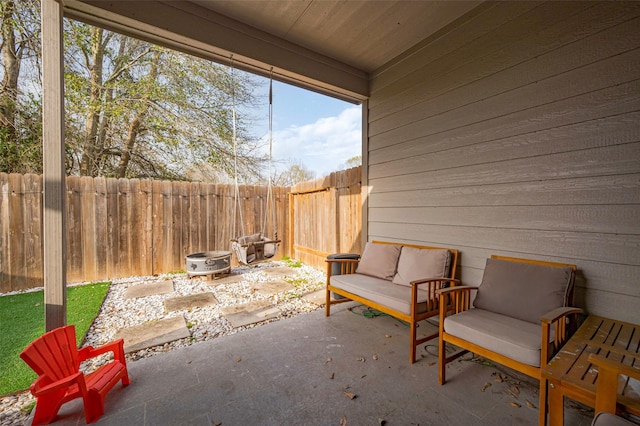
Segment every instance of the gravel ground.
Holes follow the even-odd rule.
[[[256,291],[262,282],[282,280],[282,276],[267,273],[270,268],[286,267],[288,263],[280,261],[262,263],[250,267],[244,266],[233,268],[231,276],[241,275],[237,282],[220,284],[216,279],[212,281],[204,277],[188,278],[186,274],[123,278],[113,281],[108,294],[98,315],[88,332],[83,345],[98,346],[113,340],[117,330],[142,324],[152,320],[184,316],[191,333],[191,337],[174,341],[161,346],[145,349],[127,355],[127,360],[131,362],[211,339],[316,310],[319,306],[302,299],[301,295],[324,288],[325,273],[305,265],[294,268],[295,274],[283,279],[294,285],[294,289],[268,296]],[[220,308],[265,299],[271,301],[282,313],[276,318],[247,326],[235,328],[220,314]],[[27,390],[11,396],[0,397],[0,426],[23,425],[28,417],[26,410],[35,400]],[[165,313],[163,302],[166,298],[200,293],[212,292],[219,303],[215,305]],[[127,288],[133,285],[157,281],[171,279],[174,283],[174,293],[126,300],[124,296]],[[106,361],[108,357],[99,357],[89,363],[82,364],[82,370],[91,370]]]

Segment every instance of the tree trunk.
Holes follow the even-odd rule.
[[[80,174],[84,176],[96,176],[99,169],[99,155],[100,151],[97,145],[97,139],[99,123],[101,111],[101,98],[103,91],[102,87],[103,81],[103,59],[104,55],[103,36],[104,29],[93,27],[91,31],[91,43],[92,51],[91,62],[88,66],[90,78],[89,108],[85,123],[86,127],[81,160],[80,165]]]
[[[136,141],[149,110],[150,93],[155,84],[158,73],[158,66],[161,55],[161,50],[155,50],[153,56],[147,80],[146,90],[141,97],[140,103],[132,120],[129,125],[129,128],[125,143],[119,163],[115,173],[117,178],[124,178],[131,159],[132,153],[134,149]]]
[[[2,37],[3,41],[1,45],[2,55],[4,67],[4,76],[0,93],[0,125],[6,128],[7,135],[6,136],[8,141],[15,143],[16,130],[15,125],[16,108],[18,89],[18,80],[20,68],[21,55],[16,48],[15,25],[15,5],[13,0],[5,0],[0,8],[2,21],[1,25]]]

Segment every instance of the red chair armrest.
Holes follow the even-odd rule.
[[[41,382],[47,382],[51,379],[45,376],[41,376],[32,383],[30,390],[33,395],[37,397],[41,395],[61,389],[67,388],[75,383],[79,384],[84,382],[84,376],[82,372],[79,372],[54,382],[46,383]]]
[[[101,346],[95,348],[91,346],[87,346],[80,349],[78,354],[80,362],[100,355],[105,353],[112,352],[114,353],[114,359],[125,363],[124,350],[124,339],[119,339]]]

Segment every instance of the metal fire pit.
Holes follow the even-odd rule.
[[[231,252],[225,251],[208,251],[210,252],[193,253],[186,256],[186,268],[188,276],[199,275],[211,275],[221,273],[226,273],[230,272],[231,266]]]

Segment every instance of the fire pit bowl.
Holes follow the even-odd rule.
[[[201,275],[211,275],[221,273],[226,273],[230,272],[231,266],[231,252],[225,251],[210,251],[208,252],[193,253],[186,256],[186,269],[188,276]]]

